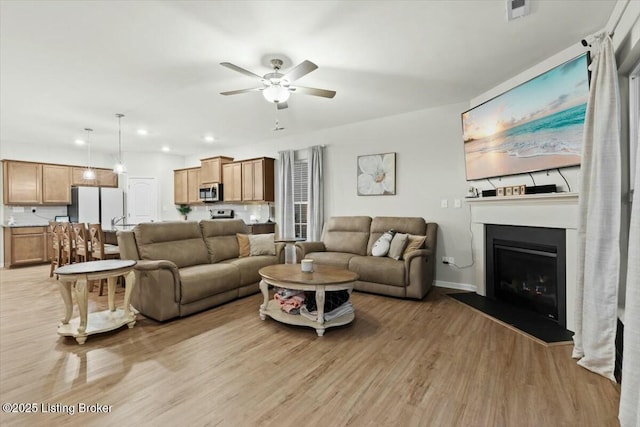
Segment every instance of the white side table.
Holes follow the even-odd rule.
[[[130,329],[136,324],[136,312],[131,310],[130,299],[132,290],[135,285],[135,278],[133,269],[137,261],[129,260],[100,260],[66,265],[55,269],[54,274],[58,275],[61,294],[65,305],[65,316],[58,328],[58,334],[64,336],[73,336],[79,344],[84,344],[89,335],[113,330],[127,324]],[[104,311],[88,313],[88,281],[107,279],[108,283],[108,299],[109,309]],[[117,276],[125,276],[126,287],[123,308],[115,309],[115,296],[116,280]],[[71,320],[73,310],[72,289],[75,294],[80,316],[81,317]]]

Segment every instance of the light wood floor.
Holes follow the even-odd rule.
[[[0,270],[0,401],[44,404],[72,406],[76,413],[0,414],[0,425],[112,425],[324,426],[617,426],[618,386],[577,366],[570,357],[571,346],[545,347],[479,314],[434,289],[422,303],[354,292],[356,319],[352,325],[328,330],[322,339],[311,329],[294,327],[258,318],[261,296],[254,295],[190,317],[162,324],[141,317],[134,328],[89,337],[85,346],[58,336],[55,329],[64,312],[56,280],[48,279],[48,265],[11,270]],[[78,403],[112,405],[110,414],[78,414]],[[95,292],[90,295],[91,310],[106,308],[106,296],[98,297]]]

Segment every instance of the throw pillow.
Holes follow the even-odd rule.
[[[250,244],[249,237],[247,234],[243,234],[237,233],[236,235],[237,237],[239,249],[239,257],[246,257],[250,256]]]
[[[402,257],[404,259],[410,253],[414,251],[422,248],[427,237],[425,236],[408,235],[408,242],[406,247],[404,250]]]
[[[396,233],[391,242],[389,251],[387,255],[389,257],[396,260],[399,260],[403,254],[408,242],[408,234],[400,233]]]
[[[391,240],[392,240],[395,233],[392,231],[388,231],[383,233],[381,237],[375,242],[372,248],[372,255],[380,257],[386,256],[389,251],[390,247]]]
[[[274,233],[267,234],[249,235],[248,236],[250,244],[250,256],[263,255],[275,255]]]

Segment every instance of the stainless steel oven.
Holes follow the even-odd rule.
[[[200,187],[199,193],[199,197],[202,202],[218,202],[223,200],[223,185],[220,183],[215,183],[211,184],[207,184]]]

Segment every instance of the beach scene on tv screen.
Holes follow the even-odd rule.
[[[584,122],[588,95],[587,55],[582,55],[498,96],[462,114],[467,180],[471,180],[579,165],[580,161]]]

